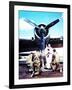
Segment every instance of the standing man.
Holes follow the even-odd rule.
[[[53,52],[51,64],[50,64],[53,71],[54,71],[58,70],[60,59],[59,55],[56,51],[56,49],[53,49]]]
[[[50,64],[52,60],[53,49],[52,48],[50,44],[48,44],[48,47],[47,45],[45,50],[46,56],[46,66],[49,70],[51,68],[50,65]]]

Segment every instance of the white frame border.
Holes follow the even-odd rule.
[[[32,84],[46,83],[50,83],[63,82],[67,82],[67,56],[66,58],[67,54],[67,8],[58,8],[46,7],[42,7],[28,6],[14,6],[14,19],[15,17],[14,21],[14,25],[15,23],[14,28],[14,38],[15,36],[14,45],[14,49],[15,47],[14,52],[14,57],[15,55],[14,60],[14,68],[15,66],[14,71],[14,84],[17,85]],[[64,48],[64,65],[63,63],[64,67],[63,65],[64,70],[63,73],[63,77],[53,78],[47,78],[33,79],[19,79],[19,74],[18,76],[19,72],[18,74],[19,70],[18,72],[19,66],[18,61],[19,63],[18,58],[18,54],[19,52],[18,53],[19,49],[18,51],[19,47],[18,43],[19,45],[18,36],[18,10],[24,10],[39,11],[47,11],[58,12],[62,12],[65,14],[63,15],[64,21],[64,45],[63,43],[64,47],[63,50]]]

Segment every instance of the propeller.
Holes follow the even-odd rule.
[[[24,21],[28,23],[34,27],[36,28],[34,30],[36,31],[34,32],[36,36],[40,39],[42,32],[44,35],[44,39],[48,37],[49,29],[50,28],[55,25],[61,20],[63,16],[60,18],[55,20],[47,25],[43,24],[39,24],[39,25],[36,24],[32,21],[28,19],[24,18]]]
[[[35,24],[35,23],[28,19],[24,18],[24,21],[28,23],[34,27],[38,27],[39,26]]]
[[[57,19],[55,20],[54,21],[47,25],[45,29],[48,29],[56,24],[61,20]]]

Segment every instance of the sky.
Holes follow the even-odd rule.
[[[43,24],[47,25],[53,21],[60,18],[62,19],[60,19],[60,22],[59,22],[55,25],[49,29],[49,33],[50,37],[53,37],[51,38],[55,37],[54,38],[57,37],[63,36],[63,18],[60,17],[64,16],[63,15],[63,13],[61,12],[49,12],[35,11],[29,11],[19,10],[18,14],[19,18],[18,16],[19,20],[19,38],[24,39],[32,39],[30,38],[34,37],[34,28],[36,27],[34,27],[30,24],[24,21],[25,18],[30,20],[36,24],[39,25],[39,24]]]

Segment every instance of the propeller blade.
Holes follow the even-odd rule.
[[[30,24],[35,27],[37,27],[39,26],[35,24],[35,23],[28,19],[24,18],[24,21]]]
[[[56,20],[52,22],[46,26],[46,29],[48,29],[56,24],[61,20],[57,19]]]

